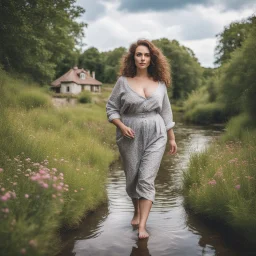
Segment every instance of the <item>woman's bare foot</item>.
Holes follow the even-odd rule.
[[[142,239],[150,237],[149,236],[149,235],[146,230],[147,229],[143,228],[139,227],[139,239]]]
[[[131,223],[131,225],[139,225],[140,216],[138,212],[137,215],[135,212],[132,220]]]

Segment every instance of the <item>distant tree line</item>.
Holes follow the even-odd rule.
[[[25,74],[31,77],[37,82],[41,84],[48,84],[56,78],[66,72],[75,65],[96,72],[96,78],[104,83],[113,83],[116,81],[120,65],[120,61],[123,54],[127,52],[127,48],[121,47],[105,52],[99,52],[98,48],[92,47],[84,51],[81,50],[83,45],[82,41],[85,35],[84,30],[88,25],[84,23],[75,21],[86,11],[81,7],[77,6],[75,0],[57,0],[53,1],[41,0],[37,1],[33,0],[0,0],[0,64],[5,71],[21,74]],[[163,52],[169,60],[172,68],[172,79],[173,77],[172,96],[175,99],[185,99],[191,91],[195,89],[202,84],[203,79],[202,74],[204,69],[201,67],[192,50],[180,45],[178,41],[163,38],[153,41]]]
[[[203,123],[224,122],[235,115],[246,114],[250,123],[256,122],[256,46],[256,16],[253,15],[244,20],[233,22],[228,26],[226,26],[222,32],[217,35],[218,39],[218,43],[215,50],[217,68],[210,70],[205,70],[203,74],[204,80],[203,85],[192,92],[184,103],[186,119],[198,123]]]

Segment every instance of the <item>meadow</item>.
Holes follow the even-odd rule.
[[[238,235],[243,238],[243,242],[255,247],[254,243],[256,232],[256,175],[255,171],[256,167],[256,130],[246,124],[253,123],[246,114],[231,119],[227,125],[226,130],[220,139],[214,142],[205,152],[192,155],[190,161],[188,169],[184,171],[183,188],[185,199],[185,207],[192,209],[196,213],[218,223],[219,225],[223,224],[231,229]]]
[[[80,104],[59,108],[54,107],[51,100],[51,95],[46,88],[40,88],[37,84],[24,80],[12,78],[0,69],[0,149],[0,242],[0,250],[2,255],[53,255],[60,250],[60,243],[59,232],[61,228],[75,228],[89,211],[93,211],[102,203],[106,201],[105,183],[109,165],[117,157],[117,153],[114,149],[114,129],[107,121],[104,101],[107,94],[103,89],[102,95],[92,95],[92,103]]]

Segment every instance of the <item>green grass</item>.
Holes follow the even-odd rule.
[[[89,211],[94,210],[106,199],[105,183],[109,165],[117,156],[117,151],[113,151],[114,141],[115,136],[113,127],[107,120],[104,106],[92,103],[60,108],[53,108],[49,94],[45,93],[45,89],[33,84],[28,85],[24,82],[10,77],[0,70],[0,145],[1,149],[0,154],[0,209],[0,254],[7,255],[21,255],[21,250],[26,251],[26,255],[54,255],[60,248],[60,243],[57,231],[62,227],[72,228],[77,226],[81,220]],[[34,175],[38,175],[40,183],[31,179]],[[41,176],[40,171],[47,174],[45,179]]]
[[[191,157],[188,169],[184,173],[183,189],[185,197],[185,205],[197,213],[202,214],[211,219],[220,221],[228,225],[241,234],[247,240],[253,243],[256,232],[256,175],[255,171],[256,167],[256,130],[254,129],[241,132],[240,140],[235,137],[237,133],[237,125],[246,119],[244,116],[231,120],[228,125],[228,129],[221,140],[211,145],[209,149],[202,153],[195,154]]]

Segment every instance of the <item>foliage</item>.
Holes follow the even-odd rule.
[[[227,26],[225,27],[224,31],[223,31],[217,35],[218,41],[218,43],[215,49],[215,53],[216,59],[215,64],[223,64],[230,60],[232,52],[241,47],[243,43],[249,35],[251,27],[256,24],[256,19],[255,15],[252,15],[252,16],[240,22],[233,22]]]
[[[44,107],[44,108],[53,106],[51,104],[50,97],[41,93],[37,88],[37,90],[33,89],[35,90],[28,89],[28,90],[21,92],[17,98],[18,102],[19,105],[24,108],[28,110],[33,108],[37,108]]]
[[[96,79],[100,80],[98,81],[103,81],[104,65],[102,62],[100,53],[97,48],[93,47],[90,47],[90,48],[84,51],[79,57],[79,67],[91,71],[91,76],[93,70],[95,73]]]
[[[75,21],[85,10],[80,7],[75,5],[76,0],[59,0],[53,1],[39,0],[41,1],[25,0],[18,1],[12,0],[0,2],[0,35],[0,62],[3,66],[5,70],[29,74],[37,81],[41,83],[50,82],[55,74],[56,67],[61,63],[65,56],[72,55],[76,45],[81,45],[81,40],[84,35],[83,28],[87,25],[84,23],[79,23]]]
[[[78,102],[81,103],[90,103],[92,102],[91,93],[86,91],[83,91],[83,92],[79,94],[78,98]]]
[[[55,255],[60,248],[59,229],[64,226],[67,228],[76,227],[84,216],[90,211],[94,210],[99,204],[106,200],[105,190],[104,186],[109,165],[117,155],[112,149],[114,144],[113,140],[114,136],[113,129],[105,117],[105,108],[92,104],[75,106],[58,109],[42,104],[41,107],[24,109],[19,103],[24,94],[30,102],[29,94],[33,100],[39,96],[43,98],[48,98],[37,85],[27,86],[25,82],[11,78],[0,69],[0,149],[0,241],[0,255],[17,255],[24,254],[33,256],[50,255]]]
[[[237,49],[233,54],[232,58],[227,64],[223,66],[222,75],[220,82],[220,93],[221,101],[225,103],[225,107],[227,111],[230,115],[235,115],[244,111],[247,111],[251,116],[254,120],[256,117],[256,111],[255,113],[256,105],[255,101],[256,93],[255,73],[256,67],[256,53],[255,49],[256,31],[256,22],[251,29],[251,33],[243,44],[241,48]]]
[[[171,41],[165,37],[161,39],[151,41],[155,44],[155,45],[161,49],[163,53],[168,59],[170,63],[172,72],[172,79],[173,83],[172,88],[172,97],[175,99],[186,99],[189,93],[191,92],[201,85],[202,79],[202,69],[192,50],[186,47],[180,45],[178,41],[175,40]]]
[[[225,143],[221,142],[216,142],[208,149],[204,153],[195,154],[191,157],[188,170],[184,172],[183,190],[185,197],[185,204],[195,212],[205,215],[208,218],[221,221],[230,226],[239,233],[247,240],[253,243],[256,232],[256,216],[255,212],[256,198],[256,177],[255,173],[256,163],[255,159],[256,149],[256,130],[248,132],[243,132],[242,141],[236,140],[236,142],[229,141]]]

